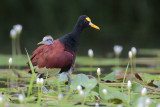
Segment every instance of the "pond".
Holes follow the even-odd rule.
[[[28,60],[26,55],[20,56],[13,56],[13,61],[12,65],[10,69],[8,67],[8,60],[11,55],[0,55],[0,73],[1,71],[0,80],[0,89],[1,95],[0,99],[4,100],[0,100],[0,104],[3,105],[7,104],[11,106],[111,106],[115,107],[128,106],[137,106],[140,104],[145,105],[156,106],[160,101],[160,70],[159,63],[160,65],[159,51],[154,52],[150,53],[146,50],[140,50],[136,58],[133,62],[133,66],[136,61],[136,67],[132,66],[131,69],[131,61],[127,58],[122,58],[118,59],[114,58],[93,58],[78,56],[76,60],[75,70],[72,76],[72,83],[69,91],[67,91],[67,78],[65,74],[56,75],[50,78],[46,78],[42,84],[37,83],[36,76],[32,74],[28,74],[25,70],[27,68],[26,63]],[[100,75],[97,75],[97,68],[101,69]],[[131,87],[127,86],[128,80],[131,80]],[[44,91],[42,87],[46,86],[48,92]],[[142,90],[144,90],[147,89],[147,92],[142,93]],[[78,85],[80,88],[76,89]],[[134,74],[131,73],[134,72]]]

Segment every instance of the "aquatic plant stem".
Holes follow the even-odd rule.
[[[120,62],[119,55],[116,55],[117,65],[116,63],[116,68],[119,68],[120,64]]]
[[[82,105],[86,104],[85,103],[86,97],[84,96],[82,100]]]
[[[30,68],[32,72],[32,77],[30,82],[29,89],[27,95],[27,97],[29,97],[31,93],[33,84],[33,82],[36,78],[36,74],[35,74],[33,66],[27,51],[25,47],[25,49],[27,54],[28,61],[29,61]]]
[[[7,75],[8,73],[7,78],[8,76],[7,81],[7,88],[9,92],[10,82],[10,74],[11,68],[10,70],[11,66],[9,63],[9,67],[8,71]]]
[[[21,33],[17,34],[17,51],[18,55],[21,55],[21,51],[20,44],[20,34]]]
[[[98,75],[98,83],[100,83],[100,75]]]
[[[131,95],[130,96],[131,92],[130,94],[130,88],[128,88],[128,107],[130,107],[130,103]]]
[[[122,87],[121,88],[123,93],[123,88],[125,80],[127,73],[129,65],[129,62],[128,62],[125,72],[123,79]]]
[[[134,77],[133,65],[133,61],[131,57],[130,60],[131,69],[130,80],[132,81]]]
[[[33,85],[33,82],[35,78],[32,74],[32,77],[30,82],[29,89],[27,95],[27,97],[29,97],[31,93]]]
[[[42,96],[42,89],[43,85],[38,84],[38,100],[37,101],[38,105],[40,105]]]
[[[15,38],[12,38],[12,57],[16,55],[16,45]]]
[[[136,56],[134,56],[133,59],[133,71],[136,71]]]
[[[90,70],[90,75],[92,76],[92,71]],[[90,63],[90,69],[92,68],[92,65]]]

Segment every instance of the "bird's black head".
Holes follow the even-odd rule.
[[[85,27],[86,28],[89,27],[89,26],[94,28],[100,30],[100,28],[92,23],[90,18],[89,17],[85,15],[81,15],[78,19],[78,20],[73,30],[73,31],[68,34],[65,35],[59,39],[61,43],[65,44],[67,48],[72,50],[72,51],[76,52],[78,47],[78,43],[81,33]]]
[[[84,29],[85,28],[89,27],[89,26],[99,30],[100,28],[92,23],[90,18],[86,15],[81,15],[78,19],[76,27]]]

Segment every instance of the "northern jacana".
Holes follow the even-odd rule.
[[[88,27],[92,27],[99,30],[100,28],[92,23],[90,18],[88,16],[84,15],[83,15],[79,17],[77,22],[73,30],[69,33],[65,35],[58,39],[54,40],[53,39],[51,36],[47,36],[43,38],[43,41],[38,44],[44,44],[40,46],[33,52],[33,54],[30,59],[34,67],[35,72],[42,75],[40,76],[42,77],[49,76],[49,77],[59,73],[66,72],[68,79],[68,88],[69,88],[72,78],[71,80],[71,75],[74,70],[74,66],[75,62],[76,54],[78,46],[79,39],[81,34],[83,30],[84,29]],[[28,72],[32,73],[31,72],[30,69]]]

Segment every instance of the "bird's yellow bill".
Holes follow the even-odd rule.
[[[100,30],[100,28],[94,24],[92,23],[89,25],[93,28]]]
[[[86,17],[86,19],[89,23],[90,26],[96,29],[100,30],[101,29],[90,21],[92,20],[88,17]]]
[[[91,19],[88,17],[86,17],[86,20],[89,22],[91,22]]]
[[[44,43],[42,41],[37,44],[38,45],[40,45]]]

